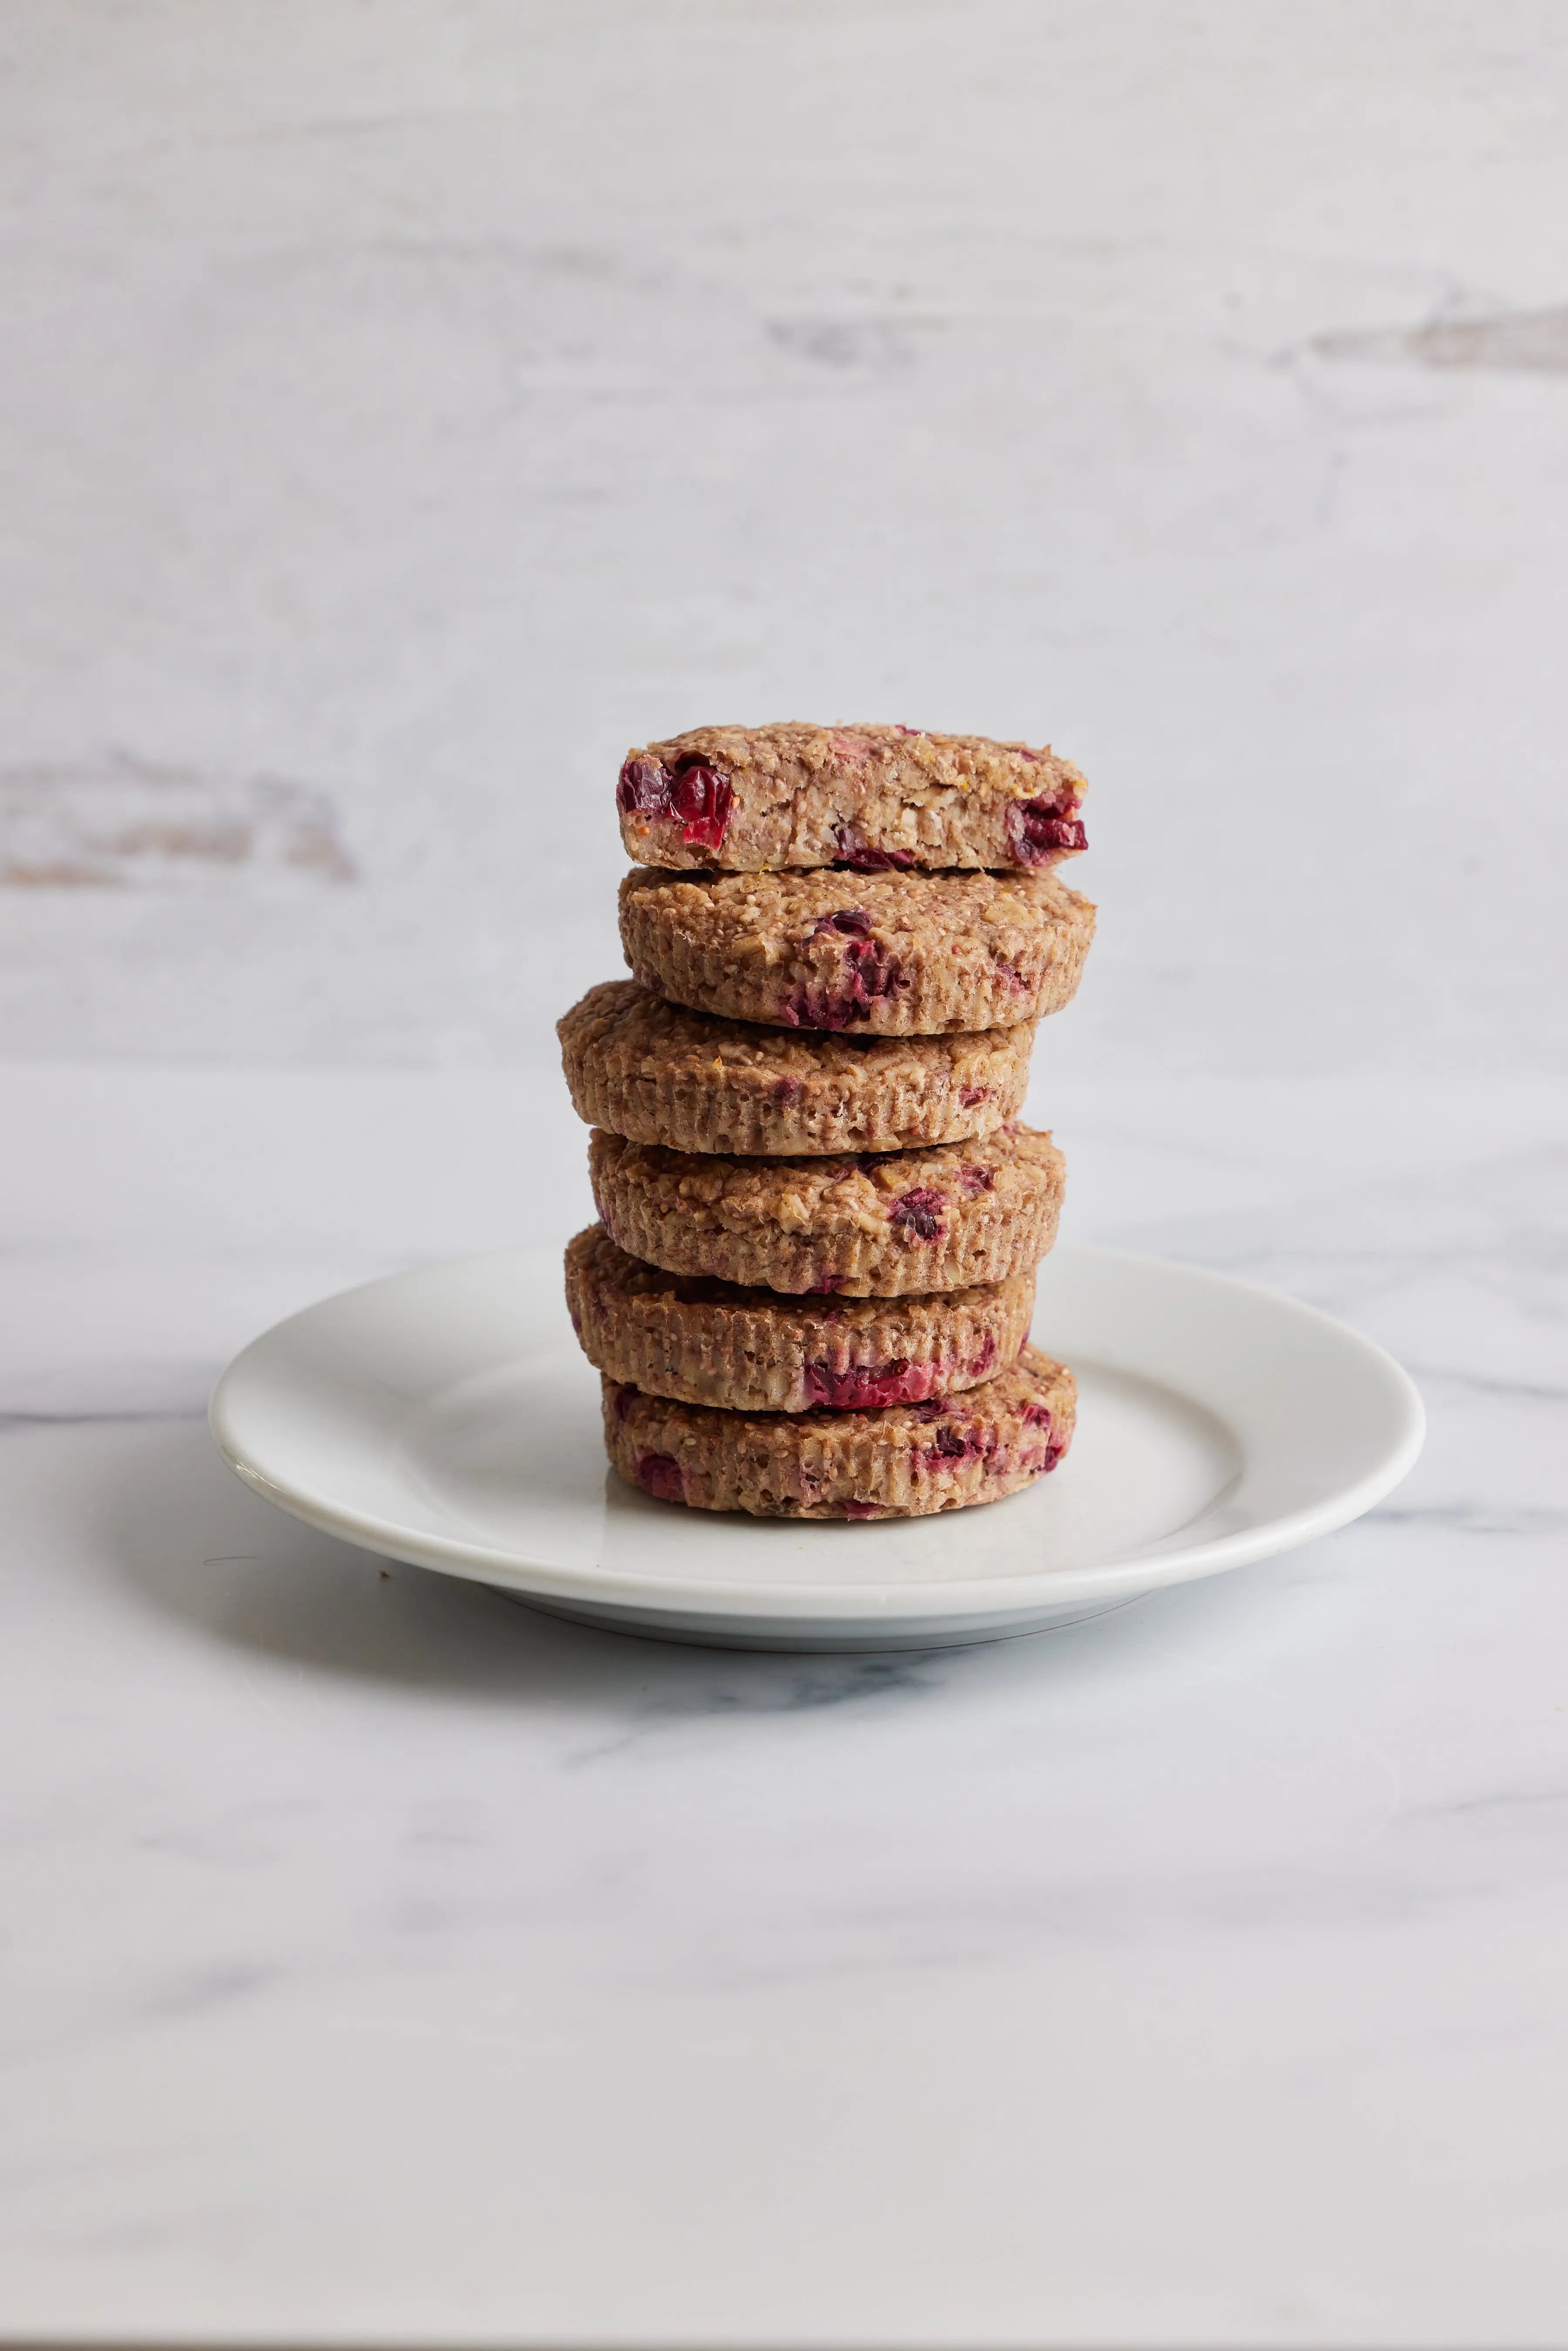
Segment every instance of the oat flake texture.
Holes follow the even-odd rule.
[[[1034,1270],[952,1292],[890,1298],[787,1297],[762,1289],[670,1273],[630,1257],[596,1225],[575,1237],[566,1252],[566,1293],[574,1328],[590,1363],[619,1382],[669,1399],[748,1411],[850,1410],[922,1401],[971,1388],[1016,1361],[1029,1333],[1035,1295]]]

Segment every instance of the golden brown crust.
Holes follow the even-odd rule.
[[[1029,1347],[1009,1370],[958,1396],[862,1412],[787,1415],[730,1412],[651,1396],[606,1377],[603,1382],[604,1428],[610,1460],[626,1480],[660,1499],[706,1510],[804,1519],[874,1519],[929,1514],[1003,1498],[1052,1469],[1071,1442],[1075,1418],[1076,1384],[1067,1368]]]
[[[641,868],[625,877],[621,889],[621,934],[628,964],[641,987],[708,1014],[769,1026],[900,1036],[987,1031],[1033,1021],[1066,1004],[1075,992],[1093,931],[1094,908],[1050,873],[870,874],[828,872],[683,877]]]
[[[692,1403],[749,1411],[847,1410],[918,1402],[973,1387],[1015,1360],[1028,1337],[1036,1287],[1033,1269],[1001,1281],[947,1293],[893,1299],[787,1298],[702,1277],[676,1276],[631,1258],[597,1225],[576,1236],[566,1251],[566,1293],[574,1327],[588,1359],[605,1374],[646,1393]]]
[[[596,986],[557,1024],[568,1083],[580,1118],[629,1138],[705,1154],[793,1155],[893,1150],[988,1134],[1017,1115],[1026,1091],[1034,1026],[932,1038],[843,1037],[737,1023],[669,1003],[628,980]]]
[[[1079,811],[1086,784],[1080,772],[1048,747],[928,732],[879,723],[840,727],[784,722],[761,727],[706,726],[632,750],[622,768],[616,795],[624,847],[637,862],[666,868],[751,872],[848,863],[863,871],[1044,868],[1086,846]]]
[[[798,1295],[894,1296],[956,1290],[1006,1279],[1035,1266],[1054,1240],[1064,1186],[1065,1163],[1048,1134],[1019,1127],[970,1142],[880,1155],[753,1159],[679,1153],[594,1130],[590,1142],[590,1169],[596,1207],[612,1238],[629,1254],[663,1269]]]

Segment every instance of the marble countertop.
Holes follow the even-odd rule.
[[[214,1458],[200,1414],[220,1360],[268,1320],[339,1284],[413,1259],[570,1230],[586,1213],[580,1134],[550,1082],[498,1075],[34,1069],[4,1073],[0,1332],[4,1839],[0,1839],[0,2333],[11,2340],[479,2346],[1558,2345],[1568,2332],[1568,1614],[1563,1180],[1568,1099],[1544,1082],[1088,1086],[1053,1071],[1042,1050],[1032,1106],[1070,1151],[1072,1229],[1236,1270],[1340,1312],[1402,1355],[1432,1412],[1423,1463],[1369,1520],[1292,1556],[1030,1641],[895,1660],[725,1656],[598,1635],[315,1537],[245,1493]]]

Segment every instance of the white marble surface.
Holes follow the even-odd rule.
[[[0,371],[0,1052],[275,1061],[549,1064],[554,1012],[613,964],[607,791],[626,745],[715,717],[874,716],[1053,739],[1090,772],[1103,948],[1063,1050],[1084,1073],[1565,1069],[1562,641],[1568,516],[1568,49],[1549,0],[289,0],[205,9],[183,0],[62,0],[11,14],[0,86],[0,238],[6,360]]]
[[[0,1075],[0,2335],[15,2339],[541,2346],[1558,2346],[1568,2332],[1568,1631],[1563,1091],[1537,1083],[1082,1084],[1041,1048],[1033,1105],[1070,1150],[1075,1228],[1270,1280],[1349,1317],[1404,1356],[1432,1409],[1430,1447],[1409,1483],[1362,1525],[1291,1557],[1031,1642],[891,1662],[721,1656],[597,1635],[314,1537],[245,1494],[212,1455],[198,1413],[216,1363],[268,1317],[382,1265],[570,1228],[582,1203],[580,1135],[553,1087],[479,1072],[338,1075],[20,1068]]]

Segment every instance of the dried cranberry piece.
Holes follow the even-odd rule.
[[[957,1172],[957,1181],[966,1191],[973,1196],[994,1188],[995,1170],[976,1165],[966,1165]]]
[[[659,1452],[649,1452],[638,1455],[635,1467],[637,1482],[649,1493],[657,1499],[676,1503],[684,1500],[684,1474],[680,1464],[673,1456]]]
[[[838,862],[852,869],[867,872],[892,870],[903,871],[913,867],[915,861],[913,853],[903,850],[872,846],[860,825],[846,821],[834,826],[834,837],[840,852]]]
[[[977,1381],[988,1371],[997,1359],[998,1350],[994,1333],[988,1332],[985,1336],[978,1353],[967,1367],[967,1376]]]
[[[622,768],[616,789],[617,807],[624,813],[681,822],[685,845],[716,850],[722,845],[732,806],[733,789],[727,776],[695,755],[686,755],[671,769],[646,757],[629,757]]]
[[[776,1081],[772,1089],[773,1098],[780,1102],[795,1100],[802,1091],[801,1081],[793,1076],[784,1075]]]
[[[616,790],[617,807],[624,813],[636,813],[650,817],[670,814],[670,777],[662,764],[650,758],[629,757],[621,769]]]
[[[949,1469],[977,1459],[990,1460],[998,1449],[995,1431],[983,1431],[973,1426],[962,1431],[947,1426],[937,1430],[934,1442],[927,1447],[915,1450],[915,1460],[916,1467],[933,1469]]]
[[[1052,1416],[1048,1407],[1037,1403],[1029,1403],[1022,1408],[1021,1418],[1025,1426],[1043,1428],[1049,1432],[1052,1426]]]
[[[880,942],[869,938],[850,940],[845,946],[846,974],[844,986],[847,992],[850,1019],[865,1014],[878,998],[884,998],[908,984],[896,957]]]
[[[792,991],[780,1008],[787,1024],[837,1032],[865,1016],[874,1002],[909,985],[896,955],[873,935],[873,916],[863,908],[849,908],[817,919],[802,946],[808,950],[815,938],[842,938],[842,975],[836,983],[818,984],[803,980]]]
[[[932,1186],[918,1186],[899,1196],[889,1208],[890,1222],[901,1228],[904,1239],[935,1240],[942,1231],[942,1212],[946,1204],[945,1194]]]
[[[880,1408],[896,1404],[915,1402],[927,1395],[936,1372],[930,1363],[913,1366],[904,1359],[896,1359],[885,1366],[856,1365],[836,1370],[824,1362],[810,1363],[805,1368],[805,1384],[811,1406],[836,1411]]]
[[[1015,861],[1020,865],[1036,866],[1046,862],[1054,856],[1082,852],[1087,846],[1084,824],[1077,818],[1078,794],[1071,788],[1066,788],[1054,796],[1010,802],[1007,813],[1008,840]]]
[[[974,1107],[988,1098],[990,1090],[984,1086],[965,1087],[959,1091],[958,1099],[960,1106],[967,1109]]]
[[[841,1505],[843,1515],[848,1519],[859,1520],[875,1519],[882,1515],[881,1506],[851,1499]]]
[[[843,1277],[831,1272],[821,1274],[810,1286],[807,1294],[827,1296],[834,1295],[841,1289]]]
[[[729,778],[719,769],[694,755],[679,760],[669,780],[669,813],[682,823],[685,844],[716,850],[722,845],[732,806],[733,791]]]

